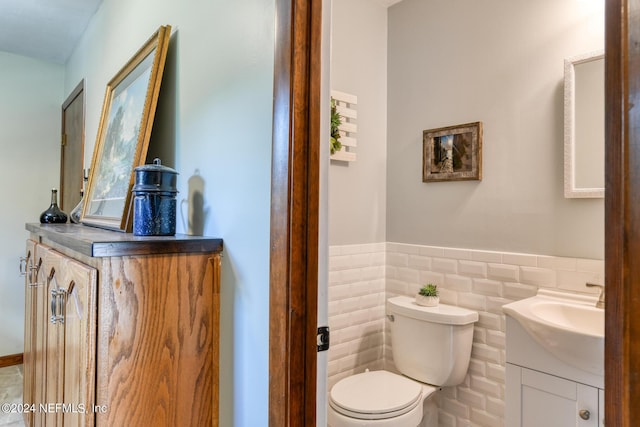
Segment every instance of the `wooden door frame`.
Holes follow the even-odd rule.
[[[321,33],[322,0],[276,0],[276,22],[271,203],[270,299],[269,426],[314,426],[316,421],[317,320],[319,196]]]
[[[640,307],[640,229],[640,113],[638,113],[640,92],[640,0],[606,0],[605,16],[605,131],[606,141],[605,168],[606,172],[605,195],[605,269],[606,284],[605,367],[605,413],[607,426],[633,427],[640,418]]]
[[[61,132],[60,165],[60,176],[59,195],[58,193],[60,207],[68,213],[75,207],[73,206],[64,206],[64,200],[65,191],[70,191],[64,187],[65,156],[66,134],[66,126],[67,116],[66,111],[71,104],[75,101],[78,96],[83,95],[82,104],[82,113],[81,148],[81,156],[84,157],[84,121],[85,109],[84,92],[85,82],[83,78],[72,91],[63,103],[61,107]],[[84,181],[84,171],[81,169],[82,176],[81,183]]]
[[[276,0],[276,45],[275,58],[271,226],[269,426],[315,426],[316,371],[315,334],[317,311],[318,192],[320,76],[321,0]],[[605,262],[606,287],[605,394],[606,426],[632,427],[640,415],[640,309],[640,222],[640,114],[635,112],[640,106],[640,28],[640,0],[607,0],[605,23],[605,133],[606,137]]]

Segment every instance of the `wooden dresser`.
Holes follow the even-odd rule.
[[[25,422],[30,426],[218,426],[219,303],[221,239],[195,236],[143,237],[79,225],[66,224],[56,225],[26,224],[30,236],[26,249],[24,379]]]

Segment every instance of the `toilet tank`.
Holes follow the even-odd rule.
[[[424,307],[416,304],[413,297],[397,296],[387,300],[386,312],[389,317],[392,352],[395,366],[402,374],[422,382],[438,386],[450,386],[460,384],[466,376],[472,348],[474,322],[478,321],[478,313],[464,308],[441,304],[435,307]]]

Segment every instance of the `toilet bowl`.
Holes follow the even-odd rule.
[[[414,427],[419,425],[424,416],[425,401],[429,400],[438,388],[425,384],[420,383],[407,377],[383,370],[369,371],[348,377],[337,383],[332,389],[329,396],[328,421],[329,427],[390,427],[409,426]],[[437,412],[432,411],[430,418],[437,417]],[[436,405],[428,405],[429,408]]]
[[[340,380],[332,388],[329,395],[328,422],[329,427],[416,427],[421,424],[430,427],[437,427],[437,408],[432,397],[441,386],[453,386],[462,382],[467,373],[473,337],[473,323],[478,320],[478,313],[467,309],[441,304],[435,307],[425,307],[417,305],[412,297],[398,296],[387,300],[387,316],[390,321],[390,331],[394,364],[400,374],[383,370],[360,373]]]

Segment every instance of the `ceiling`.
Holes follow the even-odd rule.
[[[29,57],[62,64],[67,60],[102,0],[0,0],[0,50]]]
[[[8,52],[20,55],[57,63],[64,64],[69,57],[92,16],[98,8],[102,0],[0,0],[0,51]],[[402,0],[374,0],[387,8]]]

